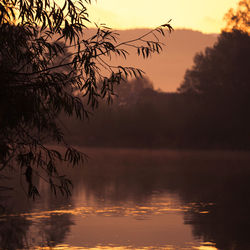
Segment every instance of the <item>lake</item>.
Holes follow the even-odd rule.
[[[38,183],[41,193],[41,198],[33,201],[26,198],[21,187],[8,194],[1,192],[0,223],[0,249],[198,249],[203,250],[226,249],[250,249],[250,152],[226,151],[187,151],[165,150],[89,148],[81,149],[91,157],[86,165],[73,168],[59,165],[63,173],[68,175],[73,182],[74,186],[71,198],[53,195],[46,184],[42,182]]]

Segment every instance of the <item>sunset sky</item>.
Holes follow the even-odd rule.
[[[109,27],[117,29],[144,28],[152,28],[165,23],[170,19],[172,19],[171,23],[174,28],[186,28],[201,31],[204,33],[219,33],[221,29],[225,24],[223,21],[224,14],[231,8],[235,8],[239,0],[176,0],[172,1],[164,0],[99,0],[95,1],[92,1],[92,5],[89,8],[90,19],[98,24],[104,23]]]

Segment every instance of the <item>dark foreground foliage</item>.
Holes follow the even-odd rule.
[[[160,53],[163,44],[159,40],[157,36],[164,36],[164,26],[171,32],[172,28],[168,23],[130,41],[119,41],[119,34],[104,26],[98,27],[93,35],[86,37],[84,31],[89,21],[86,6],[92,1],[86,0],[75,1],[65,0],[62,4],[55,1],[40,0],[36,1],[0,0],[0,79],[1,83],[0,102],[0,172],[7,169],[13,169],[20,172],[21,180],[25,179],[28,185],[28,195],[34,197],[40,193],[33,181],[33,176],[37,175],[49,183],[54,194],[58,190],[63,194],[69,195],[72,184],[65,176],[60,175],[56,165],[60,161],[75,165],[86,159],[86,155],[75,149],[65,141],[59,116],[62,112],[67,116],[74,116],[79,119],[88,118],[90,114],[98,105],[100,98],[110,102],[115,94],[114,86],[123,82],[129,76],[141,77],[143,72],[139,69],[131,67],[111,66],[110,59],[114,56],[127,57],[126,46],[132,46],[138,54],[146,58],[153,53]],[[50,144],[58,144],[64,147],[64,152],[46,146]]]

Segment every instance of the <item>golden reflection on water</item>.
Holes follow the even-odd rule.
[[[88,247],[73,247],[65,244],[63,245],[59,245],[53,248],[52,249],[54,250],[63,250],[67,249],[72,250],[86,250],[84,249],[93,250],[110,250],[108,249],[117,250],[128,250],[132,249],[141,250],[151,250],[156,249],[154,246],[144,247],[135,248],[131,246],[114,246],[110,245],[106,246],[99,246],[87,248]],[[160,249],[169,250],[173,250],[174,248],[170,246],[164,246],[162,247],[157,247],[157,249],[162,250]],[[51,250],[51,249],[50,247],[43,248],[39,247],[36,249],[41,250]]]
[[[17,246],[19,242],[32,247],[29,249],[73,249],[162,249],[209,250],[224,249],[249,249],[249,213],[249,180],[250,174],[249,161],[250,163],[249,152],[243,154],[223,152],[214,153],[155,151],[148,153],[148,151],[111,151],[93,154],[93,158],[97,162],[84,169],[83,173],[79,175],[79,168],[75,173],[71,173],[75,186],[73,196],[68,200],[60,198],[56,200],[50,195],[44,197],[42,201],[34,203],[26,209],[20,197],[20,204],[16,204],[6,215],[0,216],[0,227],[2,235],[7,243],[1,249],[11,249],[6,247],[15,241]],[[44,194],[48,191],[44,185]],[[204,244],[203,240],[212,241]]]
[[[72,250],[87,250],[85,249],[92,250],[110,250],[108,249],[115,250],[129,250],[133,249],[140,250],[156,250],[154,249],[163,250],[176,250],[176,248],[175,247],[166,245],[167,246],[157,247],[157,248],[154,246],[140,247],[124,246],[111,246],[113,245],[105,246],[98,246],[89,248],[89,247],[73,247],[66,244],[62,244],[64,245],[59,245],[55,247],[51,248],[52,247],[38,247],[35,249],[40,250],[67,250],[65,249]],[[181,248],[180,250],[196,249],[201,250],[218,250],[217,248],[211,245],[212,246],[201,246],[197,247],[195,246],[191,246],[191,248]]]
[[[156,250],[154,249],[163,250],[175,250],[177,249],[173,246],[168,245],[162,246],[151,246],[143,247],[123,246],[116,246],[112,245],[104,246],[88,247],[84,247],[70,246],[66,244],[62,244],[52,248],[50,247],[38,247],[35,249],[40,250],[66,250],[64,249],[73,250],[87,250],[85,249],[92,250],[110,250],[108,249],[115,250],[130,250],[134,249],[139,250]],[[214,243],[206,242],[202,244],[204,245],[198,246],[191,246],[188,248],[180,248],[182,249],[177,248],[180,250],[186,250],[190,249],[196,250],[194,249],[201,250],[218,250],[214,245]]]
[[[214,245],[214,244],[209,242],[207,243],[202,243],[205,245],[202,246],[196,247],[193,249],[204,250],[217,250],[217,249]]]
[[[186,212],[191,210],[197,213],[204,214],[210,213],[208,210],[202,210],[202,207],[211,206],[215,205],[212,203],[206,204],[202,204],[190,203],[189,205],[181,206],[178,204],[172,203],[171,199],[170,201],[166,202],[153,202],[146,206],[128,206],[124,205],[120,206],[110,206],[99,208],[101,207],[89,206],[79,206],[71,210],[71,206],[62,209],[42,211],[26,213],[19,214],[19,216],[23,216],[33,221],[37,219],[48,218],[51,214],[56,215],[67,214],[84,217],[91,215],[100,215],[108,217],[109,216],[131,216],[137,218],[142,218],[146,216],[155,215],[159,215],[168,213],[172,213]],[[13,214],[7,216],[17,216]]]
[[[93,204],[89,205],[79,204],[74,209],[72,205],[68,205],[59,209],[55,209],[39,211],[38,209],[33,210],[33,212],[17,214],[11,214],[0,219],[5,219],[16,216],[25,217],[26,220],[32,221],[33,225],[37,225],[42,221],[49,218],[54,215],[58,216],[63,215],[71,215],[76,216],[78,222],[81,218],[85,218],[93,216],[112,217],[129,217],[136,220],[150,220],[155,216],[168,214],[171,216],[175,214],[181,214],[191,210],[200,213],[209,213],[204,209],[208,206],[212,206],[215,205],[211,203],[209,204],[193,203],[183,206],[172,197],[161,197],[159,196],[148,203],[142,205],[138,205],[127,203],[115,206],[104,204],[101,207],[100,204]],[[83,247],[75,246],[74,242],[67,244],[63,244],[59,243],[58,245],[52,247],[40,246],[34,246],[34,249],[43,250],[60,250],[69,249],[75,250],[88,249],[93,250],[97,249],[104,250],[108,249],[117,250],[127,249],[150,250],[156,249],[163,250],[175,250],[177,246],[170,245],[144,246],[138,247],[134,245],[124,245],[120,241],[121,245],[117,242],[113,245],[102,245]],[[188,242],[188,247],[177,248],[179,249],[188,250],[188,249],[209,250],[217,250],[212,243],[208,243],[204,244],[200,242]],[[171,244],[174,242],[168,242]]]
[[[22,216],[28,219],[33,221],[38,219],[49,218],[51,214],[56,215],[67,214],[84,217],[91,215],[114,216],[123,216],[141,217],[153,215],[159,215],[173,212],[176,213],[181,212],[185,212],[191,209],[194,211],[201,213],[208,213],[208,211],[195,211],[197,210],[193,203],[188,206],[179,206],[168,201],[169,202],[163,202],[151,203],[147,206],[138,206],[140,205],[134,206],[110,206],[99,208],[101,207],[87,206],[79,206],[73,209],[72,210],[70,206],[65,208],[53,210],[49,210],[33,212],[25,213],[18,214],[18,216]],[[17,214],[8,214],[9,217],[13,216],[17,216]]]

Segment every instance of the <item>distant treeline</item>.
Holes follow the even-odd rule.
[[[68,139],[70,143],[85,146],[129,147],[165,148],[214,149],[220,148],[227,149],[250,149],[250,120],[249,116],[250,106],[250,102],[249,93],[243,91],[226,93],[224,92],[213,94],[175,93],[165,93],[154,90],[151,83],[146,79],[137,80],[118,86],[117,92],[119,98],[115,98],[113,105],[101,104],[89,121],[82,121],[72,120],[62,118],[67,127],[66,132]]]

